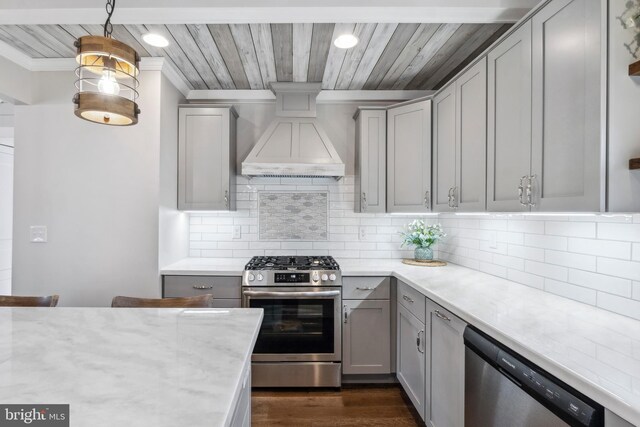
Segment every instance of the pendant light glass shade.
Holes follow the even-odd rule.
[[[138,95],[138,78],[140,57],[134,49],[125,44],[110,37],[96,36],[82,36],[76,42],[77,54],[76,59],[79,65],[76,69],[76,84],[77,92],[73,100],[75,107],[75,113],[78,117],[97,123],[121,126],[137,124],[140,111],[136,102]]]

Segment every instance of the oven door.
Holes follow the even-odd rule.
[[[264,317],[251,360],[260,362],[309,361],[341,361],[341,288],[337,287],[254,287],[252,288],[243,288],[243,307],[260,308],[264,309]]]

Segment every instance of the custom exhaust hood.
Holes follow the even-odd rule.
[[[345,175],[345,166],[329,138],[316,119],[316,98],[321,88],[321,84],[297,83],[274,83],[270,86],[276,95],[276,118],[265,131],[242,164],[242,174],[249,177],[260,176],[285,177],[331,177],[339,179]]]

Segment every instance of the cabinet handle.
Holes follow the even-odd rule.
[[[451,319],[449,317],[443,314],[438,310],[434,310],[436,311],[434,312],[436,316],[443,320],[449,321],[450,323]]]
[[[378,289],[375,287],[356,287],[357,290],[368,291],[372,291]]]
[[[224,195],[225,207],[228,208],[229,208],[229,191],[227,190],[225,190],[225,197]]]
[[[344,324],[347,324],[348,320],[347,306],[346,305],[342,306],[344,307]]]
[[[424,349],[423,351],[422,348],[421,342],[422,344],[421,336],[424,332],[424,330],[420,330],[418,333],[417,338],[417,346],[418,350],[420,353],[424,353]]]
[[[525,207],[529,206],[525,203],[523,199],[524,193],[524,187],[525,189],[524,181],[528,179],[528,176],[525,175],[520,178],[520,182],[518,187],[518,191],[519,201],[521,206]]]
[[[452,193],[453,187],[450,187],[448,193],[448,207],[451,208],[452,208]]]
[[[535,207],[536,205],[532,201],[533,196],[533,192],[532,188],[533,186],[533,181],[536,177],[536,175],[531,175],[529,176],[528,177],[528,183],[526,187],[526,196],[527,200],[526,201],[527,205],[531,207]]]
[[[193,285],[193,288],[196,289],[203,290],[208,289],[212,289],[213,287],[213,285]]]
[[[363,191],[362,196],[362,210],[363,212],[367,210],[368,208],[368,204],[365,191],[364,193]]]
[[[454,186],[453,191],[453,208],[458,208],[459,206],[458,202],[459,204],[458,196],[459,188],[456,186]]]
[[[425,191],[424,202],[424,206],[430,209],[430,193],[427,189],[427,191]]]
[[[402,296],[404,300],[410,303],[414,303],[414,300],[407,296],[408,295],[404,295]]]

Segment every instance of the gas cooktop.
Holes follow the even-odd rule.
[[[329,256],[255,256],[245,265],[245,270],[330,270],[335,271],[339,270],[339,266],[333,257]]]

